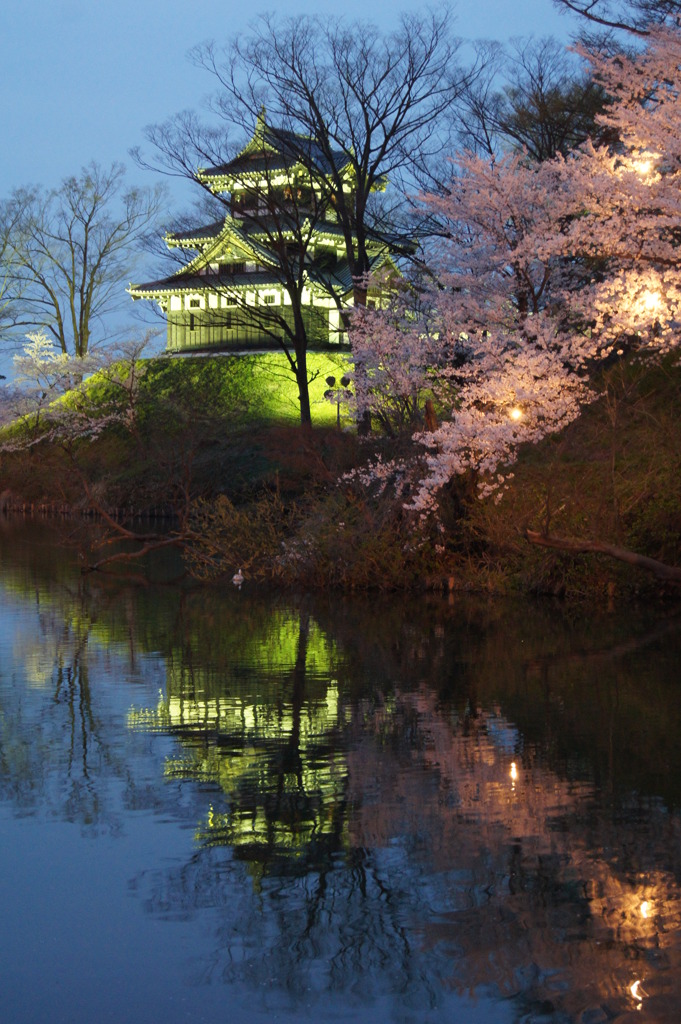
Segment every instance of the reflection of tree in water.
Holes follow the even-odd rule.
[[[168,732],[182,740],[181,755],[168,758],[164,774],[170,779],[190,779],[215,785],[228,800],[211,806],[199,830],[199,840],[206,845],[229,843],[245,861],[269,865],[280,856],[295,862],[297,856],[327,858],[343,845],[345,772],[343,752],[334,756],[344,725],[338,700],[338,682],[332,675],[337,657],[334,646],[311,619],[309,612],[304,607],[297,611],[283,610],[271,616],[264,635],[252,630],[238,647],[229,644],[231,660],[221,657],[211,666],[196,665],[194,657],[169,659],[166,696],[162,696],[156,710],[132,709],[128,723],[135,729]]]
[[[131,683],[144,680],[151,666],[138,652],[139,637],[134,596],[124,584],[101,588],[80,578],[73,555],[46,541],[45,531],[37,527],[17,531],[4,522],[0,537],[3,566],[0,608],[9,617],[4,636],[8,645],[0,680],[0,798],[11,802],[20,814],[36,814],[80,823],[84,826],[118,830],[124,807],[149,805],[151,794],[146,781],[138,778],[132,764],[133,742],[121,743],[121,711],[107,701],[103,679],[123,676]],[[116,780],[116,794],[111,793],[112,781]]]
[[[168,673],[168,693],[153,711],[132,711],[128,720],[134,729],[159,729],[182,739],[183,755],[166,761],[166,778],[194,780],[205,787],[210,806],[196,833],[201,849],[183,870],[146,881],[153,891],[149,904],[155,911],[208,909],[225,911],[226,922],[216,927],[220,944],[211,967],[210,975],[288,994],[294,1006],[302,998],[312,1001],[329,989],[357,995],[358,1004],[367,1002],[367,978],[380,979],[381,992],[412,990],[414,997],[434,999],[427,982],[419,984],[404,917],[418,908],[408,891],[401,892],[390,879],[390,870],[363,848],[351,848],[347,833],[347,738],[357,727],[351,707],[340,700],[338,675],[343,662],[304,604],[296,612],[287,609],[270,621],[269,664],[249,663],[255,639],[252,635],[231,664],[202,671],[194,665],[174,665]]]
[[[400,835],[415,865],[430,873],[431,913],[415,926],[424,952],[450,956],[449,981],[458,990],[479,989],[493,982],[501,994],[576,1015],[590,1001],[621,1013],[638,1005],[631,986],[645,979],[646,1004],[660,1012],[678,1012],[681,998],[681,952],[677,933],[681,922],[681,822],[658,802],[633,799],[614,808],[604,805],[590,783],[562,778],[546,768],[536,749],[522,750],[521,736],[495,710],[480,711],[465,726],[453,720],[431,689],[423,687],[415,693],[396,695],[397,716],[391,742],[375,745],[370,735],[350,753],[350,776],[362,789],[365,777],[373,780],[371,805],[349,796],[357,811],[350,826],[351,842],[385,849]],[[420,735],[420,743],[404,742],[400,718],[408,722],[408,733]]]
[[[472,656],[481,639],[457,635],[457,651],[440,624],[428,638],[411,622],[406,630],[365,632],[338,655],[305,609],[298,611],[296,644],[288,646],[288,668],[275,660],[256,682],[236,658],[221,688],[219,674],[170,672],[170,692],[153,713],[134,713],[130,724],[168,731],[181,738],[185,753],[167,763],[169,776],[200,781],[210,806],[196,836],[201,848],[183,872],[153,878],[149,907],[215,911],[218,946],[210,971],[226,981],[240,980],[262,991],[264,975],[273,989],[310,1001],[333,991],[358,1000],[398,992],[400,1006],[435,1006],[449,987],[460,993],[491,991],[513,1001],[517,1015],[539,1009],[571,1018],[587,1005],[604,1014],[633,1010],[643,999],[662,1016],[681,1000],[678,941],[681,825],[662,803],[594,788],[593,766],[607,765],[616,775],[623,750],[613,754],[613,734],[629,735],[629,720],[641,713],[637,664],[624,671],[615,657],[609,677],[607,649],[576,660],[557,651],[537,673],[541,644],[511,668],[511,655],[493,643],[487,658]],[[581,681],[578,695],[597,690],[595,705],[585,700],[580,717],[569,706],[569,696],[590,657],[598,670]],[[560,743],[581,750],[570,763],[556,747],[561,716],[571,727]],[[595,738],[591,766],[580,748]],[[515,706],[517,726],[505,715],[504,700]],[[650,712],[656,717],[658,695],[647,694]],[[308,658],[310,643],[317,651],[313,672]],[[636,755],[655,761],[639,743]]]
[[[18,808],[116,828],[127,808],[164,808],[164,817],[196,827],[197,850],[182,869],[155,869],[134,882],[153,913],[172,918],[199,913],[216,939],[213,960],[195,963],[196,978],[240,981],[276,1009],[316,1004],[321,1015],[331,993],[348,1009],[387,999],[389,1016],[417,1015],[467,991],[492,993],[505,1014],[540,1020],[542,1006],[560,1024],[586,1007],[613,1017],[641,1005],[658,1020],[678,1020],[681,851],[681,712],[678,697],[679,632],[675,623],[599,616],[582,623],[542,606],[394,601],[274,601],[244,592],[128,590],[121,584],[73,584],[73,575],[50,572],[7,582],[36,609],[35,622],[14,649],[26,687],[2,685],[0,788]],[[136,729],[120,734],[121,717],[136,700],[106,684],[118,673],[145,695],[127,719]],[[158,771],[159,742],[148,730],[173,737],[164,781]],[[146,710],[152,673],[165,692],[154,710]]]
[[[284,870],[263,876],[256,867],[231,856],[229,847],[204,847],[182,871],[157,873],[143,880],[143,887],[151,893],[147,905],[153,914],[202,912],[214,930],[215,951],[207,962],[203,959],[194,966],[194,981],[239,983],[251,989],[258,1011],[271,999],[279,1012],[315,1005],[330,993],[342,993],[346,1007],[366,1005],[376,998],[394,995],[396,1003],[421,1009],[437,1003],[440,985],[435,985],[435,972],[426,970],[413,955],[408,919],[420,911],[416,892],[402,889],[391,876],[391,867],[367,851],[354,851],[327,864],[308,865],[308,870],[287,871],[290,863],[279,862]]]
[[[41,606],[41,594],[35,591],[35,615],[22,632],[15,633],[13,654],[17,664],[22,664],[26,684],[35,692],[25,701],[21,686],[3,688],[2,726],[3,738],[0,756],[0,785],[4,797],[12,799],[24,812],[37,807],[60,806],[67,817],[76,812],[84,822],[97,818],[96,772],[91,771],[91,762],[101,756],[100,726],[92,704],[88,642],[90,625],[85,617],[74,615],[66,619]],[[37,689],[45,699],[37,699]]]

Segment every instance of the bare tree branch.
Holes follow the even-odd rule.
[[[558,537],[526,529],[524,535],[530,543],[540,546],[577,554],[588,553],[599,553],[641,568],[653,573],[658,579],[677,584],[681,584],[681,567],[670,566],[657,560],[605,542]]]
[[[0,254],[8,295],[15,309],[14,326],[48,331],[61,352],[83,357],[88,353],[96,326],[101,324],[102,318],[126,299],[123,284],[130,269],[134,248],[159,212],[162,199],[161,189],[123,189],[124,168],[118,163],[105,170],[93,163],[76,176],[66,179],[59,188],[47,192],[36,186],[17,189],[3,205],[1,225],[3,250]]]
[[[561,11],[577,14],[589,22],[609,31],[621,31],[644,37],[648,34],[647,27],[653,23],[659,24],[669,21],[679,24],[681,17],[681,3],[677,0],[553,0],[555,6]]]

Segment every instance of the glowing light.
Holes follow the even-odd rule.
[[[659,308],[661,299],[659,291],[646,291],[642,297],[642,302],[644,309],[648,312],[654,312]]]
[[[655,161],[659,154],[642,152],[639,156],[632,159],[631,164],[632,169],[640,178],[645,179],[651,176],[654,171],[655,165]]]
[[[523,414],[522,410],[519,407],[515,406],[510,409],[509,414],[510,418],[515,421],[519,421],[522,418]]]
[[[638,979],[630,987],[630,992],[632,997],[639,1005],[636,1009],[640,1009],[640,1004],[642,1004],[644,996],[648,995],[642,987],[642,980]]]
[[[636,173],[641,177],[646,177],[651,171],[653,164],[651,159],[647,158],[642,158],[633,161],[633,167]]]
[[[641,914],[643,918],[649,918],[652,907],[651,903],[646,900],[641,903],[640,910]]]
[[[511,779],[515,782],[517,780],[518,776],[517,766],[515,762],[512,762],[510,770],[510,775]]]

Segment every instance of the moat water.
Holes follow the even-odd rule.
[[[674,608],[569,610],[562,605],[435,597],[347,599],[334,594],[271,595],[243,589],[191,587],[80,575],[66,532],[3,520],[0,528],[0,1018],[12,1024],[301,1021],[490,1024],[677,1023],[681,1018],[681,614]]]

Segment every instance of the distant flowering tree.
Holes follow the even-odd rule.
[[[53,341],[43,330],[27,334],[27,343],[21,352],[14,357],[16,414],[35,415],[36,426],[40,422],[41,416],[48,407],[54,403],[57,398],[74,387],[76,383],[82,380],[83,373],[93,369],[92,359],[79,360],[65,352],[58,351]]]
[[[23,419],[23,429],[4,438],[1,447],[5,450],[15,450],[48,440],[59,446],[72,446],[82,441],[89,442],[114,424],[136,433],[141,382],[147,369],[143,357],[151,335],[137,340],[130,340],[81,358],[58,351],[52,339],[42,331],[27,335],[27,343],[20,354],[14,357],[15,380],[5,394],[6,419]]]
[[[392,290],[387,306],[383,308],[357,306],[352,317],[352,346],[355,365],[361,367],[361,372],[353,375],[354,397],[358,414],[369,412],[388,435],[393,436],[408,430],[412,431],[423,424],[425,403],[434,396],[441,398],[452,391],[446,376],[441,371],[456,358],[456,350],[462,347],[456,343],[449,349],[441,337],[438,328],[440,316],[436,306],[417,307],[417,293],[410,289]]]

